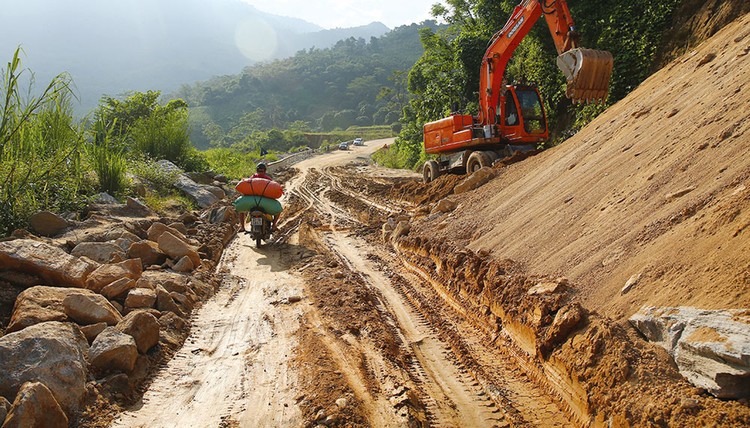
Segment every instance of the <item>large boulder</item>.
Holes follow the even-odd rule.
[[[122,332],[113,327],[106,327],[94,340],[89,351],[89,355],[92,366],[104,372],[121,371],[127,372],[132,370],[138,356],[138,352],[135,340],[131,335]]]
[[[201,265],[201,259],[196,249],[170,232],[165,232],[159,237],[158,241],[159,249],[166,254],[172,259],[176,261],[180,259],[184,256],[188,256],[196,267]]]
[[[48,387],[39,382],[26,382],[22,386],[12,406],[5,422],[2,426],[4,428],[25,428],[29,427],[52,428],[67,428],[69,422],[67,416]]]
[[[157,242],[163,233],[168,232],[175,236],[181,240],[187,242],[188,238],[181,232],[175,228],[166,225],[160,222],[154,222],[149,228],[147,232],[149,242],[150,241]]]
[[[199,184],[184,175],[180,175],[175,182],[174,186],[195,202],[200,208],[207,208],[220,200],[218,193],[214,193],[215,189],[222,190],[212,186]]]
[[[42,236],[52,237],[58,235],[71,225],[68,221],[59,215],[48,211],[41,211],[31,216],[29,220],[29,224],[32,230]]]
[[[159,337],[160,325],[157,318],[149,312],[143,311],[133,311],[126,316],[116,327],[116,329],[133,337],[137,348],[140,353],[144,354],[159,342]]]
[[[184,313],[175,302],[170,293],[165,290],[162,286],[157,286],[156,291],[157,299],[156,303],[156,307],[159,311],[164,312],[172,312],[176,314],[181,317],[185,315]]]
[[[87,276],[99,266],[90,261],[70,255],[60,248],[41,242],[29,239],[18,239],[0,243],[0,264],[4,269],[20,271],[38,276],[50,284],[54,285],[84,288]]]
[[[153,308],[156,302],[157,295],[155,290],[147,288],[133,288],[128,293],[124,303],[126,309]]]
[[[454,194],[464,193],[475,189],[483,185],[499,175],[498,171],[490,167],[483,167],[466,178],[454,187]]]
[[[71,255],[78,257],[85,256],[100,263],[108,263],[114,260],[120,261],[125,259],[126,257],[125,253],[119,246],[112,242],[81,242],[75,246],[71,252]]]
[[[98,293],[106,286],[119,279],[124,277],[136,280],[140,277],[143,271],[142,262],[138,259],[129,259],[122,262],[110,264],[102,265],[92,272],[87,279],[85,287]]]
[[[66,414],[70,415],[78,411],[85,392],[85,385],[87,374],[86,356],[88,352],[88,343],[76,325],[70,323],[52,322],[45,322],[28,327],[23,330],[0,337],[0,396],[15,397],[25,382],[40,382],[48,387]]]
[[[126,278],[121,278],[103,287],[100,292],[102,295],[110,299],[114,299],[126,294],[130,290],[136,287],[136,281],[130,278],[124,277]]]
[[[167,256],[163,252],[159,250],[158,244],[154,241],[148,240],[143,240],[132,243],[128,249],[127,254],[129,258],[137,258],[141,260],[144,267],[163,264],[166,260]]]
[[[15,332],[36,324],[51,321],[70,321],[63,302],[70,294],[82,294],[88,296],[97,295],[89,290],[74,288],[64,288],[44,286],[36,286],[25,290],[18,295],[10,321],[6,332]]]
[[[672,355],[681,374],[696,386],[703,388],[717,397],[734,399],[750,397],[750,312],[746,310],[704,310],[688,307],[645,307],[630,318],[630,322],[649,340],[662,346]]]
[[[122,320],[122,316],[110,303],[104,296],[93,293],[70,293],[63,301],[63,306],[68,317],[73,320],[82,325],[86,325],[95,324],[103,322],[109,325],[115,325]]]

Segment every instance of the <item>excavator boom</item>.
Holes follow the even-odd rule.
[[[604,102],[607,96],[613,65],[613,57],[609,52],[580,48],[579,43],[579,36],[565,0],[522,0],[502,29],[495,34],[484,56],[480,77],[480,111],[481,121],[485,123],[493,123],[492,117],[501,95],[502,83],[507,63],[522,40],[540,17],[544,16],[559,55],[556,63],[567,79],[566,95],[575,102]]]

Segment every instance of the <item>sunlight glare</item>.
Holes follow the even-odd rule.
[[[242,54],[247,58],[253,61],[263,61],[271,58],[276,51],[278,44],[278,38],[276,33],[272,27],[263,20],[257,17],[251,17],[240,22],[237,26],[235,32],[235,44]]]

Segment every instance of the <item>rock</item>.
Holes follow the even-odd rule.
[[[183,311],[177,306],[169,293],[161,286],[157,286],[156,292],[157,296],[156,306],[159,311],[163,312],[167,311],[172,312],[176,314],[181,317],[185,316],[184,315]]]
[[[19,331],[32,325],[50,321],[70,321],[63,303],[64,299],[72,294],[97,295],[89,290],[74,288],[65,288],[42,286],[35,286],[23,291],[18,295],[10,321],[6,332],[14,332]]]
[[[50,284],[62,286],[68,286],[84,288],[88,275],[97,268],[96,264],[70,255],[60,248],[30,239],[18,239],[0,242],[0,265],[5,269],[19,271],[38,276]]]
[[[204,189],[211,193],[220,200],[225,198],[226,196],[226,192],[221,188],[212,184],[213,185],[206,185],[202,186]]]
[[[137,283],[137,286],[141,288],[149,288],[155,290],[158,285],[163,286],[168,292],[174,292],[185,293],[188,289],[188,277],[183,274],[165,271],[145,271]]]
[[[148,308],[153,308],[157,299],[157,295],[154,290],[143,288],[134,288],[129,291],[125,301],[125,308],[129,309]]]
[[[185,255],[180,259],[175,264],[172,269],[176,272],[189,272],[195,269],[195,267],[189,256]]]
[[[3,422],[4,422],[9,411],[10,410],[11,404],[5,397],[0,396],[0,426],[2,426]]]
[[[178,260],[184,256],[188,256],[195,266],[201,266],[201,260],[197,250],[176,236],[169,232],[165,232],[159,237],[158,241],[159,249],[169,256],[172,260]]]
[[[163,264],[166,261],[167,255],[160,251],[156,242],[149,240],[141,240],[131,244],[127,251],[127,256],[130,258],[137,258],[141,260],[144,267]]]
[[[341,397],[335,401],[335,404],[340,408],[344,408],[346,407],[348,403],[346,399],[347,398]]]
[[[451,200],[446,198],[444,198],[437,203],[432,211],[437,212],[446,213],[454,211],[458,206],[457,202]]]
[[[408,235],[408,234],[410,230],[410,225],[408,221],[400,221],[396,226],[392,234],[392,239],[396,239],[402,236]]]
[[[133,311],[126,316],[116,327],[116,329],[133,337],[137,348],[140,353],[144,354],[158,343],[160,327],[158,320],[154,315],[144,311]]]
[[[113,299],[121,296],[136,286],[136,281],[130,278],[121,278],[112,282],[101,289],[100,293],[109,299]]]
[[[584,311],[578,303],[572,303],[558,310],[550,326],[547,331],[543,342],[540,346],[540,351],[545,354],[552,350],[552,347],[565,341],[571,332],[580,324],[584,317]]]
[[[382,225],[381,232],[381,238],[383,242],[386,242],[390,240],[393,229],[394,228],[390,225],[391,224],[387,222]]]
[[[85,256],[100,263],[110,263],[117,255],[121,260],[125,259],[125,252],[116,244],[109,242],[81,242],[75,246],[71,252],[71,255],[78,257]]]
[[[168,225],[169,228],[179,231],[183,236],[186,236],[188,232],[187,233],[188,230],[184,223],[180,222],[173,222]]]
[[[63,305],[66,315],[71,319],[82,325],[88,325],[103,322],[109,325],[115,325],[122,320],[122,316],[109,302],[104,296],[96,294],[70,293],[63,301]]]
[[[106,372],[117,371],[131,371],[134,367],[138,353],[136,343],[133,337],[118,330],[114,327],[108,327],[98,335],[92,344],[89,353],[90,360],[93,367]]]
[[[154,222],[149,228],[147,232],[148,238],[149,241],[158,242],[159,239],[164,232],[169,232],[181,240],[187,242],[188,238],[178,230],[159,222]]]
[[[29,223],[33,231],[42,236],[52,237],[58,235],[71,225],[67,220],[57,214],[46,211],[42,211],[30,216]]]
[[[627,293],[636,285],[637,285],[640,280],[642,276],[643,275],[639,273],[632,276],[629,279],[621,290],[620,294],[623,295]]]
[[[185,194],[197,204],[200,208],[207,208],[220,199],[205,189],[206,185],[202,185],[197,183],[187,175],[183,173],[180,173],[175,181],[174,186]],[[157,162],[165,171],[176,172],[182,172],[179,167],[178,167],[168,160],[161,160]]]
[[[193,301],[187,296],[183,294],[175,292],[171,292],[169,293],[172,298],[174,302],[180,306],[184,313],[189,313],[193,308]]]
[[[87,375],[87,367],[86,356],[88,352],[88,343],[78,327],[71,323],[45,322],[28,327],[23,330],[0,337],[0,396],[15,397],[24,382],[35,381],[41,382],[49,388],[66,414],[70,415],[77,412],[85,392],[85,383]]]
[[[138,200],[131,197],[127,197],[125,205],[126,210],[130,213],[137,216],[149,216],[154,214],[152,210],[149,207]]]
[[[119,203],[116,198],[112,196],[105,192],[100,192],[96,197],[94,201],[95,204],[113,205]]]
[[[90,345],[96,337],[108,326],[106,322],[101,322],[95,324],[80,326],[80,329],[86,338]]]
[[[160,334],[160,338],[171,347],[176,347],[181,345],[183,336],[182,336],[186,331],[188,326],[186,321],[176,314],[172,312],[166,312],[158,319],[161,327]]]
[[[750,330],[750,310],[704,310],[688,307],[645,307],[630,318],[630,322],[650,341],[657,343],[666,349],[674,359],[681,374],[687,378],[692,384],[705,390],[717,397],[727,399],[734,399],[750,397]]]
[[[220,207],[215,207],[208,212],[207,218],[208,222],[212,224],[227,223],[235,223],[235,221],[237,216],[236,212],[232,206],[218,206]]]
[[[454,187],[454,194],[464,193],[475,189],[485,184],[497,176],[498,174],[497,170],[490,167],[483,167],[469,176]]]
[[[200,219],[195,214],[191,213],[185,213],[178,218],[178,221],[184,224],[189,225],[187,224],[192,224],[198,221]]]
[[[130,381],[128,375],[121,373],[117,373],[106,377],[97,381],[103,393],[107,396],[117,399],[131,393]]]
[[[89,275],[86,281],[86,288],[94,291],[99,292],[106,286],[119,279],[124,277],[136,280],[141,276],[143,269],[140,259],[131,259],[118,263],[101,265]]]
[[[7,418],[2,426],[4,428],[25,428],[29,427],[52,428],[67,428],[69,422],[68,418],[63,410],[48,387],[39,382],[27,382],[22,385],[8,414]]]
[[[563,287],[560,282],[541,282],[530,288],[527,292],[527,295],[537,295],[552,294],[556,292]]]

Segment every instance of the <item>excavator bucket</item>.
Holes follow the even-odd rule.
[[[576,48],[565,52],[557,57],[557,64],[567,79],[566,96],[575,103],[584,102],[595,102],[602,103],[607,99],[609,85],[614,63],[612,53],[604,51],[580,48]]]

